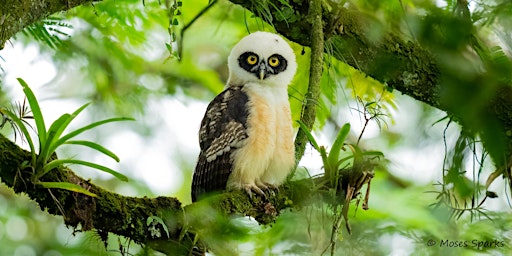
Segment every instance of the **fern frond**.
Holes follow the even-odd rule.
[[[44,44],[53,49],[57,49],[62,43],[64,38],[71,36],[66,32],[66,29],[71,29],[73,26],[65,22],[61,18],[55,17],[50,17],[42,21],[37,22],[23,30],[22,32],[25,36],[32,37],[34,40]]]

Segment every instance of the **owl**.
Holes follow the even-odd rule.
[[[197,164],[194,172],[191,192],[193,201],[197,201],[203,194],[215,191],[243,189],[252,197],[252,192],[262,195],[270,188],[276,188],[282,184],[295,166],[294,144],[293,139],[294,135],[287,89],[296,72],[297,66],[294,52],[288,43],[277,34],[266,32],[255,32],[241,39],[233,48],[228,58],[229,77],[224,90],[211,101],[202,120],[199,132],[200,151]]]

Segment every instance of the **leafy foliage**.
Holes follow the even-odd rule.
[[[471,255],[475,253],[504,254],[510,250],[510,216],[502,177],[508,179],[506,170],[494,167],[495,155],[485,149],[494,148],[493,152],[501,152],[500,141],[482,146],[483,135],[473,132],[484,126],[491,134],[496,128],[482,109],[496,87],[511,82],[510,70],[512,10],[508,1],[471,1],[471,9],[462,1],[323,1],[326,11],[337,12],[342,4],[349,11],[365,13],[359,18],[370,24],[360,29],[377,43],[389,32],[420,44],[431,52],[441,66],[443,88],[442,101],[458,119],[439,119],[444,116],[428,107],[409,103],[395,91],[338,60],[326,57],[320,99],[312,99],[305,96],[309,66],[309,49],[292,43],[299,63],[299,72],[289,90],[294,120],[298,120],[302,108],[307,101],[318,105],[316,137],[309,134],[314,151],[311,155],[320,155],[321,161],[313,171],[324,172],[330,187],[336,187],[343,178],[341,170],[353,170],[358,161],[377,157],[398,155],[390,164],[373,166],[372,193],[367,211],[357,213],[357,207],[333,208],[331,201],[344,199],[337,189],[326,190],[326,198],[314,198],[316,206],[283,213],[272,227],[261,227],[249,221],[220,222],[203,234],[205,240],[214,241],[219,251],[223,248],[261,255],[281,254],[320,255],[332,249],[339,255],[379,255],[419,253],[423,255],[452,254]],[[278,11],[279,16],[272,16],[273,1],[252,1],[259,7],[257,12],[251,13],[225,1],[150,1],[129,0],[125,1],[105,1],[67,11],[65,19],[53,17],[25,31],[19,38],[30,44],[36,41],[57,65],[58,97],[93,100],[107,113],[138,114],[142,116],[167,116],[167,111],[150,104],[162,99],[174,99],[180,102],[207,101],[222,89],[227,78],[226,57],[231,46],[246,33],[258,30],[273,31],[272,21],[294,21],[298,18],[290,9],[301,1],[278,0],[285,8]],[[10,109],[2,109],[2,126],[8,122],[18,129],[15,134],[28,134],[34,129],[42,137],[24,136],[33,152],[40,152],[27,166],[39,166],[36,177],[43,178],[44,172],[62,163],[94,164],[72,159],[52,159],[55,150],[65,144],[74,144],[92,148],[117,161],[117,156],[99,144],[66,137],[65,128],[87,105],[83,106],[73,113],[63,115],[47,128],[43,121],[33,98],[29,109],[24,101]],[[187,201],[189,178],[194,158],[175,159],[183,173],[175,194]],[[177,137],[156,122],[149,123],[141,133],[154,135],[173,145]],[[7,223],[12,216],[22,216],[27,222],[44,217],[25,216],[26,212],[33,214],[36,210],[15,210],[10,197],[7,201],[7,217],[0,216],[0,221]],[[29,237],[40,237],[42,245],[52,243],[31,229],[31,236],[14,242],[0,235],[0,240],[12,249],[4,254],[13,254],[12,244],[37,243]],[[468,241],[468,246],[456,248],[440,245],[442,241]],[[504,246],[473,246],[472,242],[495,241],[504,242]],[[48,188],[58,187],[74,191],[80,190],[67,184],[41,183]],[[348,235],[340,225],[350,215],[352,234]],[[136,193],[144,195],[153,193],[150,187],[138,184]],[[436,175],[419,181],[411,177],[420,176],[425,168]],[[371,63],[357,63],[357,65],[377,65],[383,70],[394,63]],[[157,217],[144,220],[148,225],[161,225],[162,221]],[[438,120],[438,124],[449,123],[445,133],[431,124]],[[326,37],[327,54],[338,51]],[[180,59],[168,57],[176,55],[174,42],[180,42]],[[223,229],[227,224],[239,227],[241,232],[233,232]],[[370,136],[373,123],[380,129],[378,135]],[[427,162],[414,159],[417,155],[433,157]],[[436,153],[444,154],[444,161],[434,162]],[[425,147],[437,143],[445,148]],[[416,155],[407,154],[420,149],[424,151]],[[187,32],[181,37],[179,32],[187,26]],[[427,246],[430,240],[437,242],[437,246]],[[74,246],[58,247],[62,251]],[[41,223],[38,229],[49,229]],[[380,151],[364,151],[375,147]],[[32,118],[36,127],[30,128]],[[408,113],[408,108],[419,109]],[[215,2],[206,12],[201,12]]]
[[[64,21],[61,17],[50,17],[40,22],[37,22],[22,31],[23,34],[32,38],[36,41],[38,41],[42,44],[47,46],[55,50],[61,47],[63,43],[63,39],[67,39],[70,35],[67,31],[71,30],[72,26],[68,23]]]
[[[105,166],[85,161],[73,159],[56,159],[55,151],[63,144],[74,144],[89,147],[110,157],[119,162],[119,158],[115,154],[98,144],[90,141],[72,140],[71,139],[84,132],[107,123],[119,121],[134,120],[130,118],[113,118],[100,121],[90,124],[63,135],[64,131],[74,118],[84,110],[89,104],[84,105],[71,114],[64,114],[50,125],[47,130],[45,123],[39,104],[34,94],[28,85],[21,78],[17,78],[22,87],[29,105],[31,106],[29,111],[24,104],[19,111],[19,116],[7,108],[1,109],[1,113],[7,118],[16,131],[20,131],[29,145],[31,154],[31,161],[24,167],[32,169],[34,174],[33,179],[44,187],[65,189],[90,195],[94,195],[80,186],[64,182],[38,182],[43,176],[53,169],[64,164],[78,164],[94,168],[111,174],[120,180],[127,181],[127,177]],[[35,141],[28,129],[31,125],[26,120],[30,111],[33,115],[29,118],[33,118],[35,122],[38,141],[39,150],[37,153]]]

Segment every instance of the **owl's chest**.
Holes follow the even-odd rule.
[[[246,104],[248,116],[246,124],[247,139],[244,142],[244,146],[238,149],[234,153],[234,170],[235,176],[239,175],[241,177],[262,177],[267,170],[278,162],[282,162],[283,155],[291,155],[289,162],[293,162],[293,145],[291,119],[289,104],[286,89],[272,91],[272,88],[263,88],[266,90],[249,90],[253,88],[247,88],[248,103]],[[248,178],[249,181],[254,179]]]
[[[249,112],[248,121],[249,136],[253,135],[261,138],[262,137],[274,138],[279,135],[283,128],[288,129],[291,125],[291,117],[289,104],[286,90],[269,89],[264,91],[257,90],[249,91],[248,94],[248,114]]]

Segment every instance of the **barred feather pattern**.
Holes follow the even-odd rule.
[[[233,162],[232,155],[235,150],[243,146],[248,136],[246,131],[247,127],[248,108],[247,110],[248,97],[246,93],[242,90],[243,86],[229,86],[215,98],[212,101],[208,106],[199,131],[200,152],[198,162],[194,172],[192,186],[192,201],[195,202],[203,194],[214,191],[225,190],[228,180],[233,168]]]

